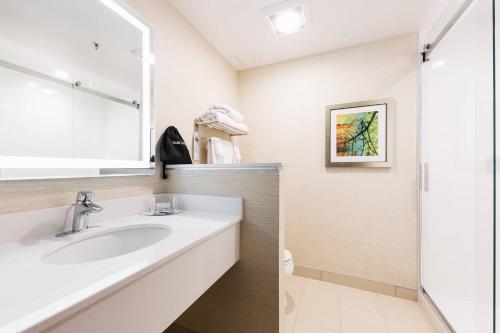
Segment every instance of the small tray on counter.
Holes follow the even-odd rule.
[[[176,209],[176,210],[165,211],[161,212],[144,212],[143,215],[148,216],[162,216],[173,215],[178,214],[183,212],[183,210]]]

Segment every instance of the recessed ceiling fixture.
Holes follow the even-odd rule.
[[[308,11],[305,0],[287,0],[263,9],[264,12],[268,17],[275,34],[279,36],[293,33],[301,31],[308,27]]]

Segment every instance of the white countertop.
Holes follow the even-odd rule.
[[[137,215],[120,218],[104,223],[102,228],[96,228],[83,233],[61,238],[50,236],[37,240],[25,240],[0,246],[0,332],[17,332],[26,330],[57,315],[71,314],[76,308],[83,307],[132,281],[155,268],[173,259],[186,251],[241,221],[240,215],[186,211],[180,214],[158,217],[152,217]],[[41,258],[54,250],[94,233],[101,233],[107,229],[134,224],[161,224],[171,228],[172,234],[163,240],[149,247],[124,255],[103,260],[71,265],[53,265],[42,262]]]

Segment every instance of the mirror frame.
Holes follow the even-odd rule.
[[[155,175],[155,148],[156,140],[154,127],[153,106],[153,73],[154,57],[152,53],[152,28],[143,17],[138,14],[124,0],[97,0],[115,13],[137,28],[142,32],[142,47],[143,51],[142,60],[142,97],[140,111],[141,115],[140,128],[140,152],[141,160],[136,161],[130,160],[114,160],[71,158],[64,158],[17,156],[0,156],[0,169],[90,169],[99,170],[99,175],[60,176],[40,177],[5,178],[0,180],[61,178],[73,178],[128,175]]]

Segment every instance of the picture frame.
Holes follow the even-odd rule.
[[[331,105],[326,107],[326,167],[354,167],[387,168],[392,167],[393,149],[394,102],[392,98],[382,99]]]

